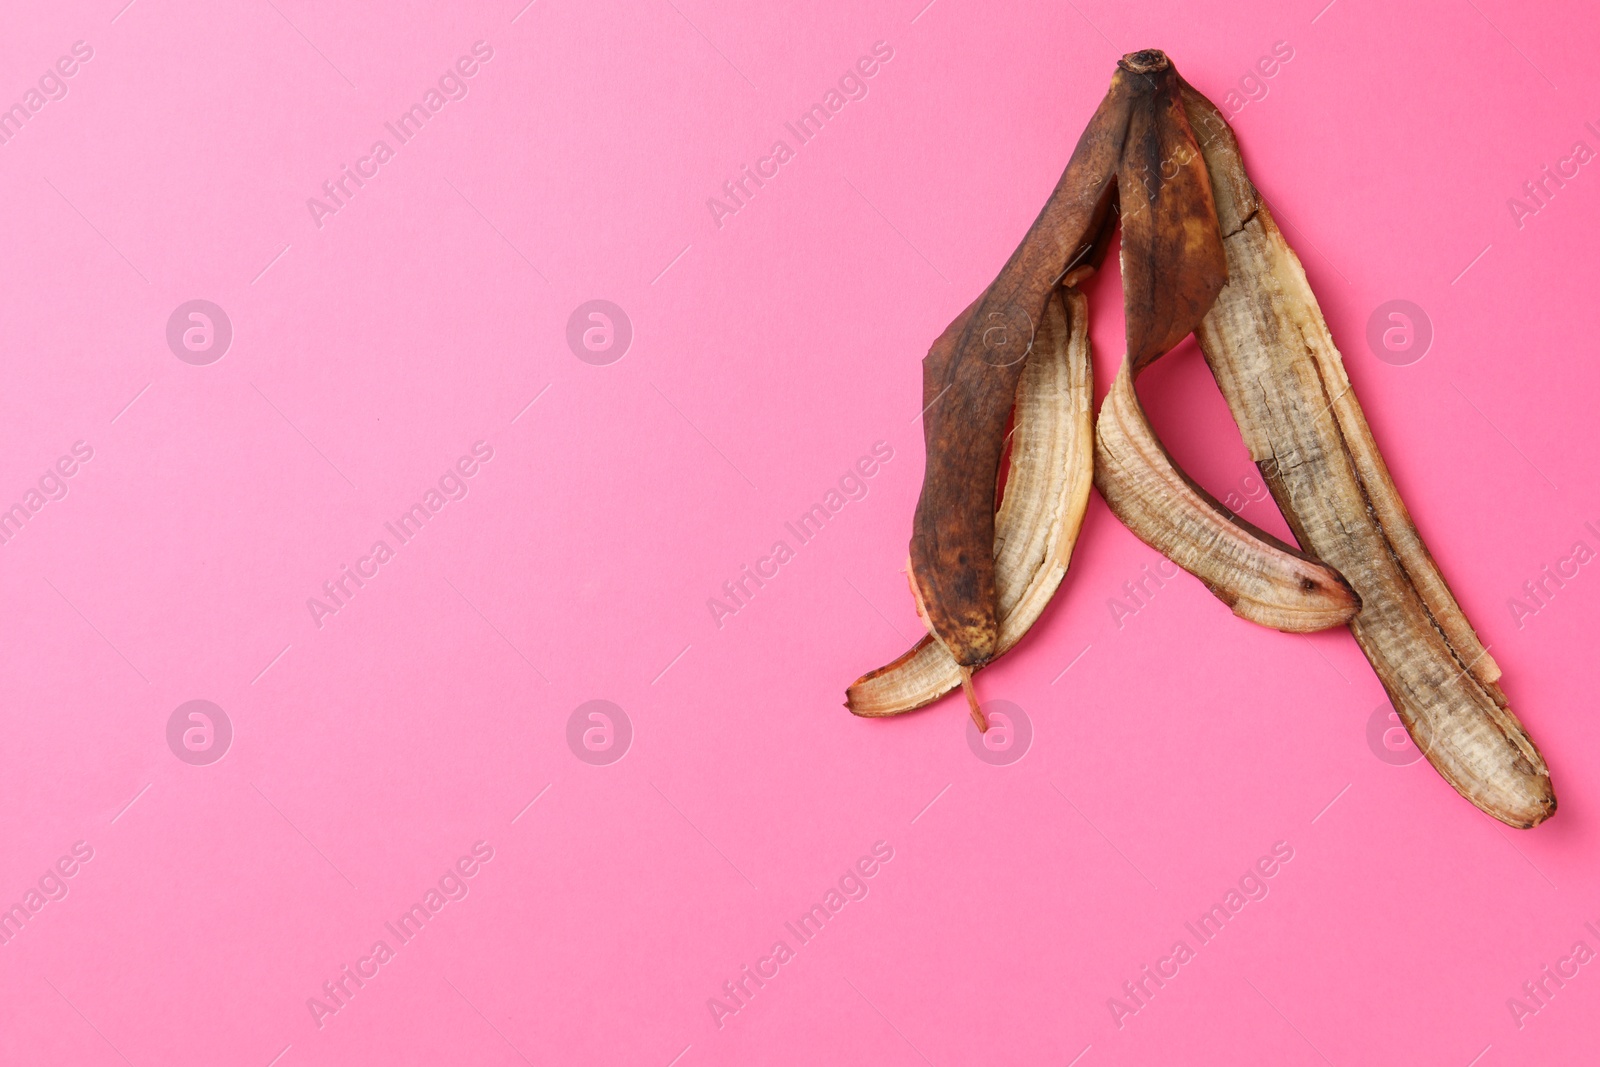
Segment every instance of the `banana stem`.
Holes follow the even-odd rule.
[[[972,673],[969,667],[961,666],[961,684],[968,703],[971,717],[981,734],[986,733],[988,728],[988,722],[980,706],[972,681]]]

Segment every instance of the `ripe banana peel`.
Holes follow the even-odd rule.
[[[1501,673],[1465,617],[1415,528],[1376,447],[1304,272],[1246,173],[1232,132],[1216,107],[1182,80],[1163,52],[1149,50],[1126,55],[1044,209],[997,278],[936,341],[923,365],[927,465],[911,542],[909,582],[929,634],[907,653],[851,685],[846,706],[860,716],[885,716],[913,710],[962,685],[980,729],[984,727],[971,675],[1019,642],[1062,581],[1084,511],[1090,474],[1113,512],[1141,538],[1197,577],[1241,617],[1291,633],[1348,624],[1419,748],[1446,780],[1482,810],[1513,827],[1535,826],[1556,810],[1547,767],[1496,684]],[[1233,516],[1176,465],[1148,423],[1133,388],[1137,374],[1193,331],[1255,461],[1301,547],[1295,548]],[[1090,434],[1087,303],[1075,287],[1099,266],[1119,218],[1128,353]],[[994,501],[1007,421],[1015,418],[1012,464],[997,516]]]
[[[1093,449],[1086,397],[1092,390],[1088,360],[1086,303],[1075,288],[1101,264],[1121,214],[1125,312],[1131,361],[1142,368],[1192,332],[1224,284],[1226,263],[1207,171],[1196,146],[1182,97],[1183,83],[1162,52],[1125,56],[1046,205],[997,278],[936,340],[923,364],[927,466],[914,524],[908,572],[913,598],[930,635],[896,660],[858,679],[848,690],[846,707],[860,716],[887,716],[922,707],[960,684],[980,730],[987,728],[971,683],[971,674],[1018,643],[1061,582],[1084,511]],[[1058,291],[1070,322],[1069,358],[1073,402],[1040,407],[1024,402],[1025,365],[1060,355],[1039,325]],[[1034,432],[1056,441],[1075,458],[1071,466],[1037,477],[1031,465],[1042,453],[1017,447],[997,518],[993,499],[1008,418],[1018,426],[1014,444]],[[1320,587],[1338,586],[1338,576],[1284,547],[1272,551],[1276,579],[1305,601],[1300,584],[1312,574]],[[1233,559],[1214,569],[1213,589],[1241,604],[1262,601],[1264,580]],[[1059,498],[1080,501],[1046,526],[1051,547],[1044,557],[1010,550]],[[1187,529],[1217,515],[1191,494],[1177,503],[1196,514]]]
[[[1097,420],[1096,484],[1113,513],[1141,538],[1197,577],[1240,617],[1289,633],[1313,632],[1349,622],[1360,608],[1360,600],[1338,572],[1232,514],[1177,466],[1154,433],[1134,392],[1132,364],[1125,361],[1103,404]]]
[[[1304,632],[1349,622],[1360,602],[1335,571],[1230,514],[1175,464],[1151,428],[1133,389],[1133,378],[1197,327],[1230,277],[1221,218],[1237,216],[1232,187],[1224,190],[1229,202],[1219,206],[1207,164],[1198,146],[1183,93],[1193,93],[1160,51],[1126,56],[1123,62],[1164,76],[1166,88],[1152,113],[1133,120],[1118,175],[1122,236],[1121,252],[1128,354],[1097,419],[1096,484],[1113,512],[1145,541],[1197,576],[1240,616],[1284,631]]]
[[[1227,201],[1232,222],[1224,238],[1230,279],[1197,329],[1197,340],[1264,479],[1301,546],[1340,573],[1361,598],[1350,628],[1419,749],[1450,784],[1483,811],[1513,827],[1530,828],[1554,814],[1556,803],[1547,766],[1497,684],[1501,673],[1467,620],[1415,527],[1382,459],[1301,265],[1248,178],[1233,133],[1213,104],[1190,88],[1184,95],[1220,202]]]
[[[1047,300],[1074,258],[1091,249],[1110,220],[1116,170],[1131,109],[1141,89],[1120,71],[1080,139],[1052,195],[1022,241],[986,291],[935,342],[923,363],[923,421],[927,460],[910,543],[910,576],[929,629],[967,673],[988,663],[997,652],[998,624],[995,566],[995,492],[1007,424],[1013,413],[1018,383]]]
[[[994,520],[994,568],[997,596],[996,656],[1012,648],[1039,617],[1065,575],[1088,502],[1093,462],[1092,400],[1093,395],[1086,298],[1075,289],[1062,288],[1052,294],[1017,387],[1009,469],[1001,504]],[[921,708],[963,685],[963,669],[947,646],[930,632],[902,656],[856,681],[848,690],[846,707],[859,716],[883,717]]]

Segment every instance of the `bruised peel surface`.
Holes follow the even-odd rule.
[[[1050,301],[1033,353],[1018,382],[1010,471],[995,524],[993,549],[998,623],[995,657],[1011,650],[1039,617],[1065,575],[1087,504],[1092,468],[1092,374],[1087,331],[1087,300],[1075,290],[1066,289]],[[879,718],[921,708],[961,686],[961,664],[931,633],[895,661],[858,679],[848,690],[846,706],[857,715]]]
[[[1361,609],[1349,626],[1420,750],[1449,783],[1480,809],[1513,827],[1533,827],[1557,808],[1547,766],[1495,683],[1500,676],[1429,555],[1381,459],[1303,269],[1262,202],[1225,239],[1230,279],[1197,333],[1203,351],[1268,487],[1301,545],[1344,575],[1361,599]],[[1241,204],[1259,199],[1249,186],[1233,135],[1209,101],[1190,91],[1187,106],[1206,135],[1200,140],[1216,185],[1231,185],[1227,199]]]
[[[930,627],[959,665],[979,668],[997,653],[999,642],[996,573],[994,492],[1007,424],[1016,400],[1017,386],[1051,293],[1072,264],[1093,250],[1110,214],[1117,165],[1131,110],[1145,89],[1143,80],[1120,69],[1077,145],[1056,188],[1020,245],[982,296],[936,342],[923,362],[924,432],[927,462],[913,525],[909,564]]]
[[[1124,299],[1128,358],[1136,374],[1191,333],[1209,309],[1228,276],[1209,174],[1199,151],[1181,96],[1181,79],[1163,55],[1158,66],[1139,76],[1147,81],[1147,98],[1132,112],[1116,177],[1122,235],[1120,256]]]
[[[964,683],[981,728],[970,674],[1019,641],[1058,587],[1082,518],[1091,472],[1087,343],[1082,297],[1069,288],[1058,303],[1050,294],[1093,272],[1115,221],[1107,211],[1121,201],[1128,359],[1108,398],[1099,435],[1102,489],[1114,511],[1140,535],[1194,573],[1242,616],[1295,631],[1346,620],[1415,741],[1442,776],[1479,808],[1513,827],[1535,826],[1556,810],[1548,769],[1497,685],[1500,675],[1423,544],[1372,437],[1303,270],[1246,174],[1231,131],[1214,106],[1180,79],[1160,51],[1126,55],[1051,199],[998,278],[936,342],[924,363],[926,471],[911,543],[910,582],[930,634],[904,655],[851,685],[847,705],[857,715],[886,716],[923,706]],[[1132,378],[1192,329],[1302,553],[1231,517],[1172,463],[1138,406]],[[1049,458],[1062,448],[1072,457],[1054,468],[1038,449],[1018,452],[998,516],[992,508],[995,482],[1013,403],[1020,438],[1042,430]],[[1057,352],[1069,353],[1071,411],[1033,407]],[[1039,346],[1013,344],[1040,322]],[[1045,341],[1054,314],[1064,340]]]

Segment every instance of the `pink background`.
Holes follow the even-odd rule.
[[[326,5],[300,0],[65,0],[10,13],[0,43],[0,103],[17,100],[79,39],[94,55],[1,151],[0,507],[19,501],[77,440],[94,454],[0,551],[0,904],[18,903],[79,840],[94,854],[0,951],[0,1060],[8,1064],[741,1064],[1574,1063],[1593,1054],[1600,968],[1590,963],[1521,1027],[1506,1002],[1600,925],[1594,694],[1600,575],[1588,565],[1535,614],[1517,620],[1507,601],[1600,525],[1594,404],[1599,173],[1591,162],[1519,229],[1506,201],[1600,127],[1600,30],[1585,5],[1348,0],[980,5],[966,0],[751,5],[704,0]],[[969,751],[957,702],[893,722],[857,721],[839,707],[848,680],[902,651],[918,628],[901,571],[921,468],[919,360],[929,341],[992,276],[1040,207],[1122,52],[1157,45],[1219,102],[1279,40],[1294,54],[1233,119],[1254,173],[1300,252],[1398,482],[1551,764],[1562,808],[1546,827],[1514,833],[1473,810],[1423,763],[1387,764],[1366,740],[1382,690],[1346,632],[1290,637],[1243,624],[1185,575],[1118,624],[1107,603],[1157,558],[1093,499],[1063,592],[1027,642],[981,679],[984,694],[1025,708],[1036,735],[1020,762],[992,767]],[[1187,343],[1141,381],[1153,419],[1181,461],[1221,497],[1252,470],[1199,354]],[[319,629],[305,605],[478,440],[494,449],[468,488]],[[706,604],[880,440],[894,457],[738,614],[716,625]],[[829,126],[719,229],[707,205],[880,40],[894,54]],[[477,40],[494,58],[336,214],[315,226],[305,201],[357,159]],[[1120,1028],[1106,1002],[1162,956],[1277,841],[1294,850],[1268,887]],[[306,1002],[350,966],[478,840],[494,849],[469,886],[320,1026]],[[1379,361],[1364,341],[1369,314],[1392,298],[1418,303],[1435,329],[1427,356],[1405,367]],[[175,307],[197,297],[220,304],[235,329],[231,349],[207,367],[176,359],[163,333]],[[613,700],[633,724],[632,749],[609,767],[580,762],[565,740],[568,715],[589,699]],[[168,716],[192,698],[216,702],[236,731],[224,759],[192,767],[167,747]],[[621,361],[590,366],[566,345],[568,315],[595,297],[621,305],[635,334]],[[894,854],[809,945],[784,930],[881,840]],[[795,956],[720,1029],[706,1003],[782,938]],[[1120,352],[1117,280],[1094,285],[1097,380],[1104,389]],[[1243,514],[1281,532],[1269,501]]]

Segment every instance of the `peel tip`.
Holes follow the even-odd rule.
[[[1556,812],[1558,808],[1558,803],[1553,791],[1547,793],[1546,797],[1522,818],[1514,822],[1508,819],[1501,819],[1514,828],[1527,830],[1537,827],[1550,819]]]
[[[1143,49],[1120,57],[1118,64],[1122,69],[1135,74],[1147,74],[1167,70],[1171,65],[1170,58],[1160,49]]]

